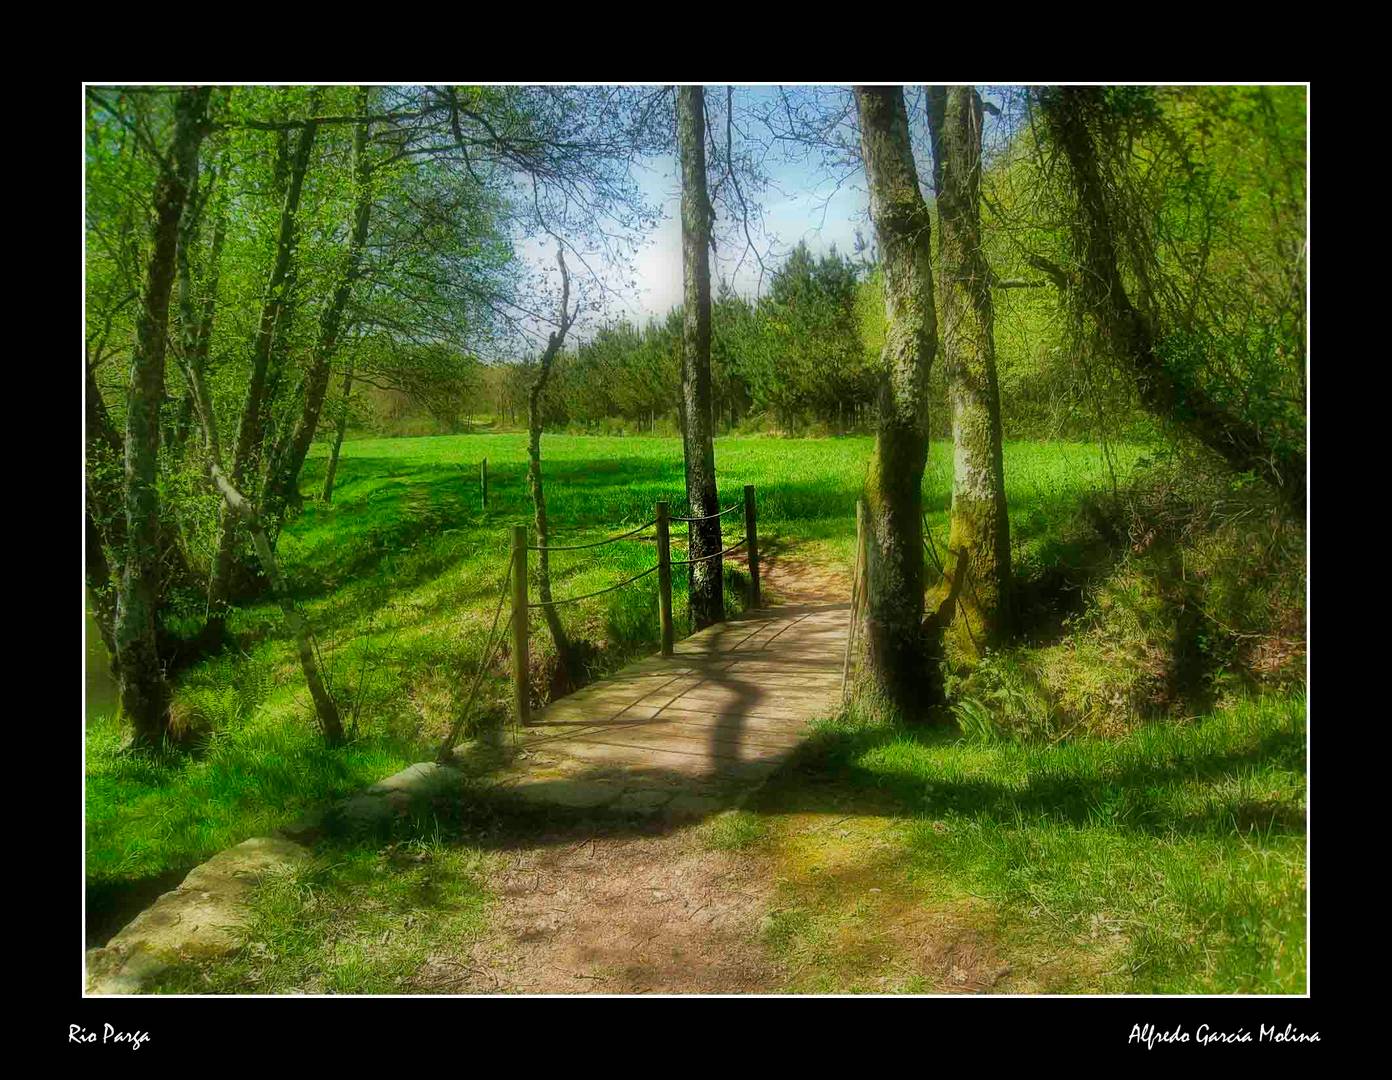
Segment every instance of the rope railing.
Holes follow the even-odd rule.
[[[659,570],[659,566],[655,565],[643,571],[614,585],[578,596],[549,601],[532,602],[528,601],[527,605],[529,609],[552,607],[578,602],[614,591],[643,578]]]
[[[748,538],[744,537],[732,545],[720,551],[694,559],[684,560],[671,560],[670,565],[675,566],[688,565],[692,565],[710,560],[730,553],[736,550],[745,544]]]
[[[628,532],[601,540],[588,543],[572,545],[529,545],[527,550],[541,552],[581,550],[603,546],[630,538],[656,524],[656,518]]]
[[[696,517],[671,517],[669,520],[673,522],[693,523],[716,519],[742,507],[742,503],[736,503],[713,514]]]

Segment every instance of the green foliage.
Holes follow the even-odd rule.
[[[175,675],[175,710],[218,754],[144,765],[121,757],[114,718],[93,718],[88,755],[88,859],[94,878],[144,877],[209,856],[223,847],[293,819],[298,810],[431,755],[476,671],[508,556],[507,525],[532,517],[525,481],[526,438],[519,434],[345,441],[333,504],[310,503],[279,537],[279,557],[317,636],[330,685],[356,735],[341,760],[321,753],[279,609],[267,598],[234,610],[229,625],[239,648]],[[742,499],[743,483],[755,483],[764,550],[795,548],[800,559],[849,565],[854,538],[854,506],[873,444],[869,438],[795,441],[721,438],[721,506]],[[609,536],[650,519],[659,498],[683,511],[682,449],[678,440],[547,436],[545,446],[550,514],[556,542],[584,542]],[[1068,505],[1105,476],[1103,460],[1094,446],[1007,444],[1008,495],[1022,516]],[[597,645],[596,672],[609,670],[657,642],[655,581],[559,609],[570,636]],[[553,554],[553,591],[558,598],[598,590],[654,564],[651,542],[631,541],[586,551]],[[950,483],[947,447],[934,444],[924,484],[930,529],[945,543]],[[508,715],[510,690],[505,657],[485,678],[479,714]],[[264,806],[223,792],[269,773],[279,776]],[[730,614],[741,610],[747,591],[747,573],[727,564],[725,593]],[[321,479],[328,448],[316,445],[306,468],[305,487],[313,491]],[[680,634],[688,627],[685,590],[679,573],[674,578],[674,618]],[[490,510],[479,507],[477,464],[485,456],[490,462]],[[737,520],[725,527],[730,541],[744,532]],[[675,531],[674,548],[684,551],[684,532]]]

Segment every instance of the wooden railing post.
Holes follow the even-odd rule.
[[[481,460],[480,473],[481,507],[486,512],[488,501],[488,482],[487,459],[486,457]]]
[[[669,507],[667,501],[659,501],[656,506],[656,530],[658,553],[659,600],[661,635],[661,656],[668,657],[673,655],[673,630],[669,519]]]
[[[756,514],[755,489],[753,485],[745,485],[744,491],[745,521],[749,570],[751,582],[752,607],[757,608],[761,607],[760,574]]]
[[[512,628],[513,632],[512,657],[515,708],[518,724],[523,725],[530,723],[528,684],[529,665],[528,644],[528,599],[526,526],[513,526],[512,531]]]
[[[858,614],[865,587],[865,538],[866,504],[862,498],[857,500],[856,509],[857,531],[853,567],[852,593],[843,664],[842,700],[845,700],[855,639],[858,627]]]

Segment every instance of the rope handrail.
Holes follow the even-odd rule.
[[[670,560],[670,566],[692,565],[722,556],[734,551],[746,543],[748,537],[744,537],[735,543],[721,551],[716,552],[696,559],[684,560]]]
[[[588,594],[544,602],[527,602],[527,608],[552,607],[584,600],[610,592],[634,582],[655,572],[660,568],[657,564],[646,570],[614,585]]]
[[[457,715],[437,755],[437,762],[444,764],[460,736],[482,682],[491,665],[493,657],[502,640],[503,634],[497,634],[499,619],[512,575],[512,565],[509,561],[508,569],[503,578],[498,601],[483,653],[483,658],[463,709]]]
[[[573,545],[528,545],[528,551],[563,551],[578,550],[602,546],[631,537],[655,524],[658,519],[654,518],[648,522],[620,535],[589,543]]]
[[[737,509],[743,508],[743,503],[736,503],[723,509],[714,514],[697,517],[683,517],[675,516],[668,519],[673,522],[680,522],[693,523],[711,520],[721,517]]]

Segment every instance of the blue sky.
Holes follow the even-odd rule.
[[[763,235],[755,236],[770,273],[799,241],[805,241],[815,255],[829,251],[833,245],[843,254],[853,253],[857,228],[869,241],[873,236],[863,178],[858,169],[831,171],[824,167],[818,153],[808,153],[799,160],[774,149],[762,162],[771,184],[757,198],[763,217]],[[659,225],[648,234],[632,265],[636,288],[623,290],[608,302],[604,315],[587,315],[575,329],[575,337],[583,339],[607,318],[625,317],[641,323],[651,317],[661,317],[681,301],[680,173],[675,155],[653,159],[635,175],[646,197],[663,211]],[[760,266],[751,254],[739,259],[747,247],[725,208],[718,207],[717,235],[735,229],[718,244],[712,260],[713,284],[731,278],[737,292],[752,297],[760,290]],[[907,92],[912,134],[923,181],[930,163],[918,87],[910,87]],[[526,260],[545,272],[555,265],[551,245],[528,241],[521,246]],[[723,136],[724,87],[707,88],[707,106],[712,115],[713,139]],[[776,87],[736,87],[737,110],[750,104],[775,100]],[[987,102],[1001,102],[1000,87],[980,87]],[[987,139],[990,143],[997,122],[987,118]],[[761,288],[768,289],[767,274]]]
[[[815,254],[835,247],[846,254],[853,249],[855,227],[868,234],[867,201],[862,184],[852,181],[833,193],[825,177],[813,166],[784,163],[770,169],[774,183],[761,199],[764,237],[755,237],[765,257],[765,266],[771,271],[798,241],[805,241]],[[654,162],[652,170],[639,178],[646,194],[663,207],[663,219],[638,255],[636,267],[640,293],[629,300],[629,314],[636,317],[661,316],[681,301],[682,283],[680,216],[680,179],[675,159]],[[731,279],[738,293],[753,296],[759,288],[760,267],[752,254],[739,261],[747,245],[732,240],[717,246],[712,262],[712,280]]]

